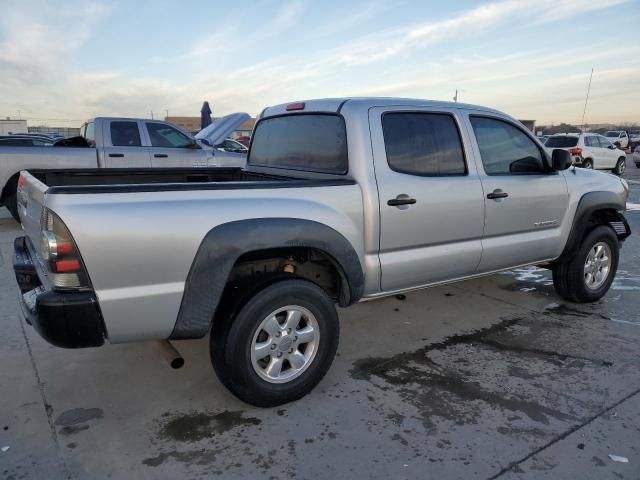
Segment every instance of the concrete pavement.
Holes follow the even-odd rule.
[[[18,315],[15,283],[11,270],[12,240],[20,231],[4,211],[0,215],[0,445],[11,447],[0,455],[0,479],[34,478],[113,479],[288,478],[306,479],[401,478],[563,478],[640,478],[640,354],[640,239],[640,211],[627,213],[634,235],[624,244],[618,278],[609,294],[595,305],[566,304],[555,295],[548,271],[528,268],[480,279],[363,304],[341,311],[342,329],[338,356],[327,376],[311,394],[297,402],[273,409],[256,409],[237,400],[221,386],[210,367],[207,340],[175,342],[187,361],[183,370],[170,370],[152,344],[108,345],[97,349],[65,350],[49,346]],[[640,171],[629,161],[626,176],[633,181],[630,202],[640,204]],[[628,457],[629,463],[613,462],[608,454]]]

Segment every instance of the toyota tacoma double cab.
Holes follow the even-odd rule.
[[[18,207],[25,236],[15,240],[14,268],[25,318],[53,345],[73,348],[142,340],[195,339],[210,335],[211,362],[222,383],[243,401],[259,406],[273,406],[298,399],[307,393],[325,376],[338,347],[339,323],[335,305],[346,307],[355,303],[533,264],[550,268],[559,296],[573,302],[594,302],[607,293],[617,271],[620,243],[631,233],[624,214],[629,185],[617,176],[573,167],[565,149],[549,153],[517,120],[496,110],[465,104],[405,99],[358,98],[313,100],[268,107],[259,117],[250,146],[247,168],[178,169],[153,172],[142,170],[23,170],[18,185]]]

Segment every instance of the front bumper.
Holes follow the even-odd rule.
[[[19,302],[27,323],[33,326],[44,339],[55,346],[66,348],[79,348],[100,346],[104,344],[105,332],[96,297],[93,292],[66,292],[49,289],[43,285],[26,243],[26,237],[19,237],[14,242],[13,268],[20,291]]]

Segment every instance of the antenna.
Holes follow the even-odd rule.
[[[584,120],[586,113],[587,106],[589,98],[594,69],[592,66],[592,68],[588,85],[587,95],[586,96],[584,108],[581,123],[581,131],[585,132],[584,131]]]
[[[455,94],[453,98],[454,102],[456,102],[457,104],[458,98],[458,91],[456,88],[455,93]]]

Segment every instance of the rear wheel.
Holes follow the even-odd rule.
[[[593,161],[590,159],[585,159],[582,165],[583,168],[588,169],[593,169]]]
[[[271,284],[258,292],[237,310],[237,314],[225,321],[226,325],[211,336],[211,359],[217,375],[229,390],[242,400],[250,404],[261,407],[270,407],[296,400],[309,393],[324,376],[331,365],[337,349],[339,336],[339,323],[337,313],[332,301],[320,287],[306,280],[290,279]]]
[[[619,259],[619,247],[618,238],[610,227],[602,225],[592,230],[584,239],[575,256],[567,262],[556,264],[553,269],[553,280],[556,291],[562,298],[570,301],[582,303],[595,302],[604,296],[610,288],[616,273]]]
[[[620,157],[617,162],[615,168],[611,171],[615,174],[621,176],[624,172],[626,168],[626,158],[624,157]]]
[[[6,206],[9,211],[14,219],[18,222],[20,222],[20,218],[18,212],[17,201],[17,197],[15,193],[14,194],[9,196],[6,201]]]

